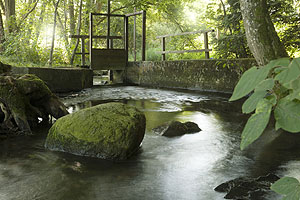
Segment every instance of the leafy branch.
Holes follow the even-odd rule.
[[[281,128],[289,132],[295,133],[300,132],[300,58],[296,58],[290,61],[290,58],[282,58],[270,62],[270,63],[260,68],[254,67],[251,68],[244,73],[236,86],[230,101],[233,101],[241,98],[253,92],[249,98],[245,101],[242,107],[242,112],[247,114],[255,111],[248,120],[242,133],[242,140],[240,146],[242,150],[259,138],[265,129],[269,121],[273,109],[276,122],[275,126],[276,130]],[[270,186],[272,190],[279,194],[284,195],[283,199],[296,200],[300,200],[300,184],[298,180],[292,177],[283,177]]]
[[[247,114],[255,111],[248,120],[242,133],[242,140],[240,146],[242,150],[259,138],[265,129],[269,121],[272,112],[273,110],[276,122],[275,128],[277,130],[281,128],[292,133],[300,132],[300,58],[296,58],[290,61],[290,58],[282,58],[270,62],[270,63],[260,68],[254,67],[251,68],[244,73],[236,86],[230,101],[238,100],[252,92],[251,96],[245,101],[242,107],[242,111]]]

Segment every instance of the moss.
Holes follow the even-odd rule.
[[[34,97],[34,99],[39,99],[46,96],[48,97],[52,95],[51,91],[50,90],[42,80],[35,75],[31,74],[26,74],[20,77],[16,80],[16,84],[20,91],[21,92],[24,94],[31,94],[32,97]]]
[[[119,103],[108,103],[85,109],[61,118],[50,128],[46,143],[46,147],[54,150],[58,148],[64,151],[69,151],[75,154],[82,154],[97,157],[104,157],[113,158],[117,157],[122,159],[126,157],[138,148],[143,138],[145,130],[145,116],[135,108]],[[81,151],[85,153],[78,153]]]
[[[38,117],[43,117],[44,119],[48,119],[48,115],[50,114],[54,116],[52,111],[51,113],[46,109],[49,108],[55,110],[57,104],[59,108],[58,111],[63,110],[57,102],[60,100],[55,99],[54,103],[49,101],[53,99],[52,97],[56,97],[49,89],[44,83],[43,81],[36,76],[27,74],[22,76],[0,76],[0,96],[7,104],[19,129],[25,132],[31,132],[30,125],[34,125],[38,123]]]
[[[20,94],[18,89],[15,85],[15,80],[8,76],[0,76],[0,97],[6,100],[4,101],[9,105],[10,109],[16,113],[23,113],[25,109],[25,105],[26,99]]]

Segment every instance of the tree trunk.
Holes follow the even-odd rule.
[[[2,45],[5,39],[5,34],[3,22],[1,8],[0,10],[0,52],[2,52],[2,50],[3,52]]]
[[[9,33],[14,31],[13,30],[15,29],[15,0],[5,0],[5,6],[6,20],[6,24],[8,29],[7,29]]]
[[[56,4],[55,5],[54,20],[53,28],[52,41],[50,53],[49,65],[51,66],[53,61],[54,44],[55,42],[55,36],[56,22],[58,5],[60,0],[58,0]]]
[[[268,62],[277,58],[284,57],[288,57],[288,55],[276,32],[268,11],[266,0],[240,0],[241,12],[243,17],[244,25],[246,33],[247,41],[250,49],[259,65],[264,65],[268,63]]]
[[[80,35],[81,26],[82,10],[82,5],[83,1],[81,0],[80,1],[80,5],[79,10],[78,21],[76,35]],[[78,47],[80,38],[78,38],[74,49],[73,50],[71,58],[70,64],[73,65],[76,51]]]
[[[45,6],[46,4],[44,1],[41,7],[41,10],[39,15],[39,19],[37,25],[37,27],[40,27],[43,23],[44,19]],[[36,31],[36,36],[33,43],[33,47],[37,49],[37,46],[40,34],[41,29],[39,28]]]
[[[74,4],[73,0],[69,0],[69,10],[70,26],[70,33],[71,35],[74,34],[75,30],[75,13]]]

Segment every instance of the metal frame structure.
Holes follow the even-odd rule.
[[[172,34],[168,35],[157,36],[157,39],[162,39],[162,52],[160,52],[162,55],[162,60],[165,61],[166,59],[166,54],[175,53],[182,53],[201,52],[205,52],[205,58],[208,59],[209,59],[209,51],[212,51],[212,49],[209,49],[208,40],[208,33],[210,32],[214,32],[214,30],[200,30],[202,31],[186,32],[176,34]],[[204,49],[188,50],[182,50],[170,51],[166,51],[166,38],[169,37],[179,36],[186,35],[190,35],[192,34],[204,34]]]
[[[90,68],[94,70],[124,70],[126,66],[128,61],[129,35],[129,30],[128,18],[134,16],[135,20],[137,15],[142,15],[142,61],[146,61],[146,11],[141,11],[132,13],[124,15],[116,14],[111,14],[110,7],[110,0],[108,0],[108,4],[107,13],[90,13],[89,35],[71,35],[70,38],[74,38],[81,39],[81,52],[76,54],[81,56],[81,63],[83,67],[85,64],[85,56],[89,55],[90,64]],[[107,17],[107,34],[104,36],[94,35],[94,23],[93,16],[103,16]],[[124,22],[124,31],[123,36],[111,36],[111,31],[110,26],[112,17],[116,17],[123,18]],[[107,43],[106,48],[102,49],[96,48],[93,47],[93,39],[106,39]],[[112,42],[116,39],[123,39],[124,43],[124,48],[120,49],[115,49]],[[134,59],[136,62],[136,20],[134,21]],[[87,54],[85,51],[85,40],[89,38],[89,51]]]

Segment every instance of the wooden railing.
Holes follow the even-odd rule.
[[[208,59],[209,59],[209,51],[212,51],[212,49],[209,49],[208,38],[208,33],[210,32],[214,32],[214,30],[200,30],[202,31],[186,32],[176,34],[172,34],[168,35],[157,36],[157,39],[162,39],[162,52],[160,52],[162,55],[162,60],[165,61],[166,59],[166,54],[175,53],[189,53],[194,52],[192,53],[199,52],[205,52],[205,58]],[[190,35],[192,34],[204,34],[204,49],[186,50],[181,50],[167,51],[166,48],[166,38],[169,37],[179,36],[186,35]]]

